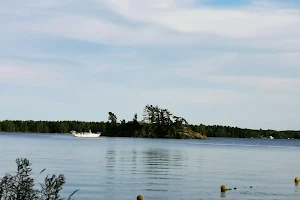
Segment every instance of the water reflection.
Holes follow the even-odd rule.
[[[136,170],[137,160],[137,154],[136,150],[133,150],[132,153],[132,174],[136,174]]]
[[[106,168],[108,172],[113,172],[115,168],[116,160],[116,151],[113,149],[108,149],[106,152]]]
[[[226,193],[225,192],[221,192],[221,200],[226,200]]]
[[[106,172],[104,178],[104,189],[103,194],[105,199],[109,199],[113,200],[116,199],[115,192],[115,179],[116,177],[115,172],[116,160],[116,156],[117,154],[115,149],[112,149],[108,148],[105,153],[105,163],[106,161],[105,170]]]
[[[147,176],[147,186],[146,191],[155,192],[168,192],[168,183],[165,179],[169,179],[169,168],[170,156],[169,151],[161,149],[149,149],[147,150],[142,152],[143,156],[142,161],[143,165],[145,168],[145,173]]]
[[[168,171],[169,167],[170,156],[168,151],[164,150],[150,149],[151,150],[144,151],[143,154],[143,159],[142,163],[145,165],[147,174],[152,174],[156,176],[158,172],[162,173],[159,175],[168,175],[169,169]],[[151,178],[152,178],[152,176],[148,177]]]
[[[106,177],[105,175],[106,182],[105,182],[108,187],[107,186],[107,190],[110,192],[112,192],[114,191],[114,187],[110,186],[114,184],[115,174],[116,156],[116,151],[113,149],[108,149],[106,152]]]
[[[295,183],[295,193],[300,193],[300,187],[299,183]]]
[[[185,165],[183,161],[185,157],[182,155],[182,151],[172,150],[172,151],[164,149],[153,149],[151,148],[141,152],[142,156],[140,164],[143,166],[142,171],[146,176],[146,191],[153,192],[163,192],[165,193],[178,191],[181,187],[184,187],[182,180],[184,175],[183,173]]]

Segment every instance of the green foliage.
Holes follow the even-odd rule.
[[[159,106],[146,105],[144,109],[143,120],[146,124],[142,126],[142,134],[145,135],[149,137],[168,138],[194,138],[187,134],[187,132],[191,130],[186,130],[188,124],[186,120],[184,118],[175,116],[168,109],[164,109],[157,107]]]
[[[236,127],[222,126],[215,125],[211,126],[206,126],[202,124],[198,125],[190,125],[190,128],[195,131],[205,135],[208,137],[221,137],[242,138],[269,138],[267,137],[272,136],[278,139],[285,139],[289,138],[300,139],[300,131],[282,131],[270,130],[266,130],[258,129],[260,130],[250,129],[244,129]]]
[[[92,130],[92,132],[102,132],[102,136],[136,137],[163,138],[201,138],[200,134],[209,137],[223,137],[246,138],[259,138],[272,136],[279,139],[284,139],[289,138],[300,139],[300,131],[286,131],[264,130],[242,129],[237,127],[221,126],[207,126],[202,124],[198,125],[189,125],[187,121],[184,118],[173,115],[168,109],[159,108],[158,106],[146,105],[143,111],[143,120],[138,122],[137,113],[134,114],[132,121],[128,121],[122,120],[118,123],[117,116],[112,112],[108,112],[108,121],[94,122],[70,121],[58,121],[54,122],[48,121],[12,121],[10,120],[0,121],[0,131],[7,132],[27,132],[50,133],[68,133],[72,130],[76,130],[78,132]]]
[[[114,113],[110,112],[108,113],[109,115],[108,119],[112,124],[116,124],[117,122],[117,117]]]
[[[59,193],[62,189],[62,187],[65,183],[65,179],[64,175],[60,174],[59,176],[53,175],[50,178],[47,174],[43,184],[40,184],[41,188],[40,190],[36,189],[34,183],[35,179],[31,177],[32,170],[30,167],[31,163],[25,158],[19,158],[16,160],[17,166],[17,171],[15,175],[6,174],[0,181],[0,200],[62,200],[65,198],[61,198]],[[71,197],[79,190],[75,190],[68,198],[68,200],[71,200]],[[45,171],[45,169],[40,172],[40,174]]]
[[[8,120],[0,122],[1,131],[10,132],[14,131],[19,132],[28,132],[51,133],[68,133],[72,130],[76,130],[77,132],[86,131],[90,129],[94,132],[102,132],[103,136],[135,137],[164,138],[197,138],[193,136],[193,131],[188,127],[188,123],[184,118],[175,116],[166,109],[159,108],[158,106],[146,105],[144,109],[143,117],[143,121],[138,121],[137,114],[135,113],[132,121],[128,121],[122,120],[118,123],[117,116],[112,112],[108,112],[108,122],[92,122],[70,121],[59,121],[55,122],[45,121],[12,121]]]

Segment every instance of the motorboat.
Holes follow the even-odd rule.
[[[88,131],[90,132],[78,132],[78,133],[75,131],[70,131],[72,132],[70,133],[76,137],[92,138],[95,138],[100,137],[101,133],[102,132],[92,133],[91,130]]]

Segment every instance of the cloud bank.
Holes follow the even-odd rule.
[[[107,111],[115,112],[119,118],[130,120],[136,111],[141,119],[143,106],[153,104],[168,108],[173,112],[186,118],[190,123],[218,124],[251,128],[290,129],[300,129],[296,119],[300,117],[296,109],[300,107],[300,66],[300,6],[294,1],[243,1],[235,5],[215,3],[211,1],[175,0],[126,0],[50,1],[29,0],[22,2],[14,0],[4,0],[0,9],[1,34],[0,39],[0,86],[3,96],[0,101],[1,105],[0,119],[71,120],[99,121],[107,119]]]

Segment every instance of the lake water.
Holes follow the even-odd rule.
[[[98,200],[135,200],[138,194],[142,194],[145,200],[198,200],[203,199],[241,200],[259,199],[268,200],[300,199],[300,186],[295,185],[294,178],[300,175],[300,140],[237,139],[219,138],[210,138],[206,140],[189,140],[122,138],[116,138],[102,137],[94,139],[84,138],[76,138],[70,135],[54,134],[0,133],[0,173],[1,177],[7,172],[13,172],[16,168],[15,159],[19,157],[26,157],[31,161],[33,170],[36,174],[45,167],[47,170],[40,176],[42,178],[49,174],[65,174],[67,182],[62,194],[69,194],[76,189],[81,189],[74,195],[75,199]],[[237,190],[227,191],[225,195],[220,193],[220,187],[223,183],[229,188],[237,187]]]

